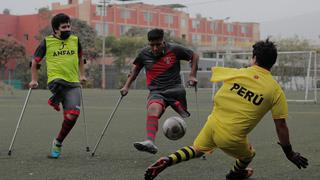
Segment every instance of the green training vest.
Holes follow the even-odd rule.
[[[45,37],[46,45],[46,59],[47,73],[48,79],[47,83],[49,83],[55,79],[62,79],[68,82],[75,82],[75,83],[79,82],[79,68],[78,45],[78,37],[71,35],[67,40],[61,40],[57,38],[52,35]]]

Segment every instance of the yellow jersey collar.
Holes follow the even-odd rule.
[[[270,71],[257,65],[254,65],[250,67],[253,68],[253,69],[261,72],[264,73],[270,74]]]

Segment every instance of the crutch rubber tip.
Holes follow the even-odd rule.
[[[90,152],[90,148],[88,147],[86,147],[86,152]]]
[[[8,153],[9,156],[11,156],[12,151],[10,150]]]
[[[91,156],[93,157],[95,154],[96,153],[92,153]]]
[[[206,155],[202,156],[202,160],[206,160],[206,156],[204,156]]]

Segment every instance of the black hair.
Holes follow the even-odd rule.
[[[65,23],[70,23],[70,17],[67,15],[63,13],[60,13],[56,15],[52,18],[51,23],[52,28],[55,33],[55,30],[59,30],[58,29],[60,25],[60,24]]]
[[[149,31],[147,37],[148,35],[148,41],[152,41],[159,40],[164,38],[164,33],[163,29],[160,29],[157,28],[153,29]]]
[[[269,38],[268,38],[264,41],[260,41],[256,42],[253,46],[253,57],[256,57],[256,61],[258,66],[268,69],[271,69],[274,64],[275,64],[277,57],[277,49],[275,43],[269,40]]]

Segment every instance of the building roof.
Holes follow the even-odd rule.
[[[160,6],[164,6],[172,8],[184,8],[188,7],[182,4],[165,4],[167,5],[162,5]]]

